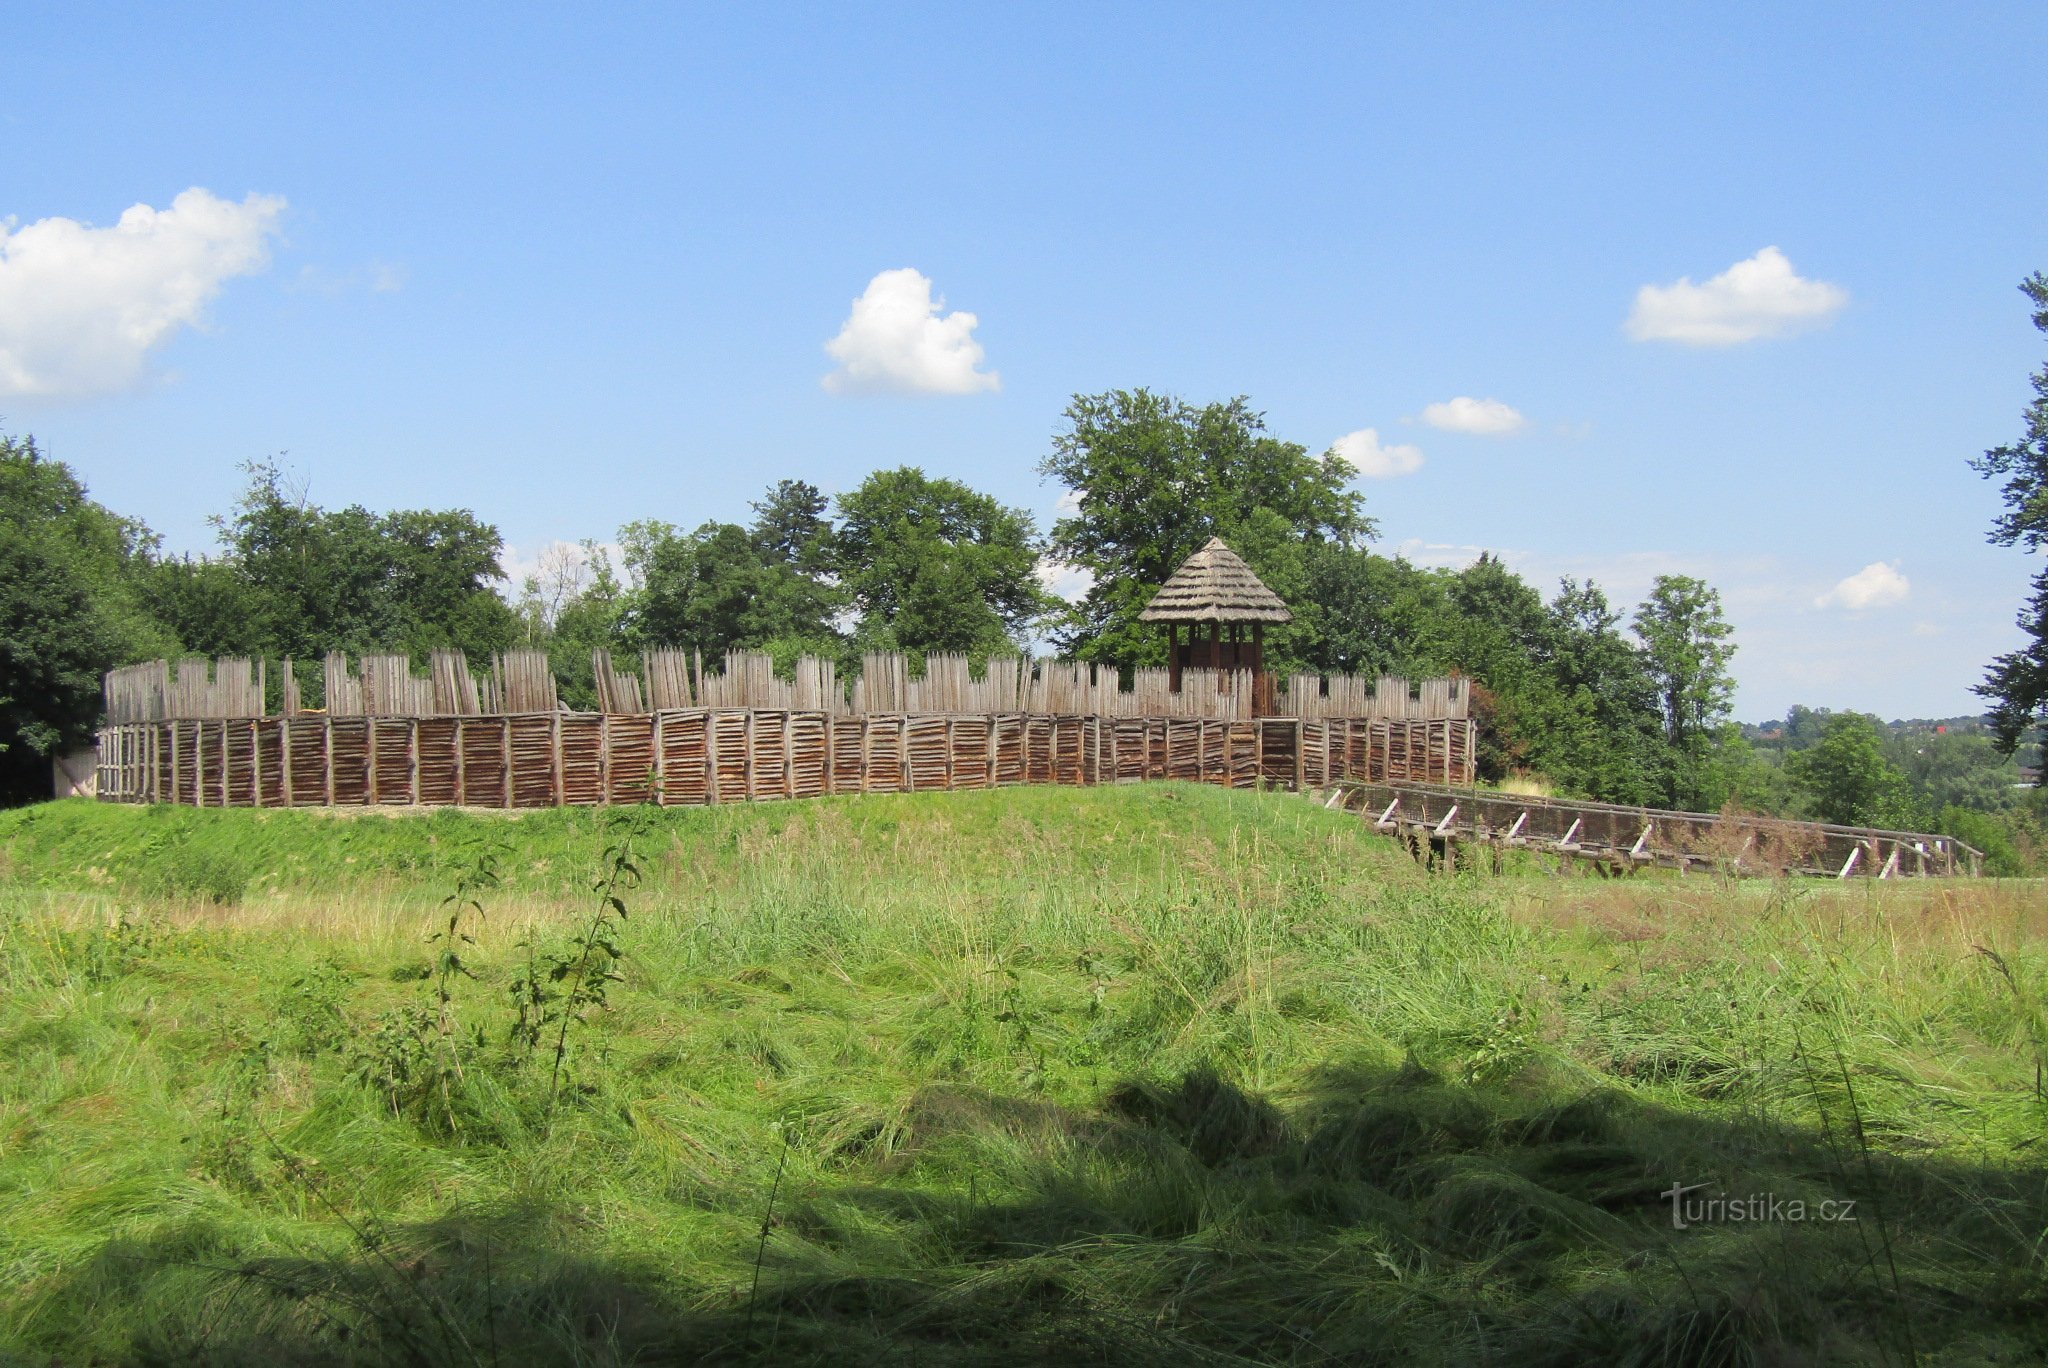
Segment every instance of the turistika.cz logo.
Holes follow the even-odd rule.
[[[1673,1229],[1685,1230],[1696,1224],[1715,1224],[1773,1222],[1855,1222],[1855,1199],[1825,1199],[1815,1202],[1769,1194],[1738,1196],[1701,1194],[1712,1184],[1698,1183],[1689,1185],[1676,1184],[1659,1194],[1671,1203]]]

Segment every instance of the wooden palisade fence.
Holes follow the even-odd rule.
[[[964,789],[1022,783],[1100,784],[1165,778],[1303,790],[1343,779],[1470,783],[1474,740],[1463,681],[1303,681],[1281,696],[1301,710],[1284,716],[1249,717],[1250,681],[1225,672],[1187,671],[1178,694],[1164,689],[1164,671],[1141,671],[1128,690],[1109,672],[1063,662],[999,662],[975,678],[960,657],[938,657],[914,680],[895,656],[871,656],[851,691],[839,688],[828,662],[800,662],[794,679],[777,679],[763,656],[733,655],[715,676],[676,652],[648,653],[640,676],[619,673],[602,653],[595,662],[602,712],[564,711],[539,652],[510,652],[478,680],[454,653],[435,656],[429,677],[414,677],[402,657],[365,657],[359,675],[337,654],[325,661],[326,710],[303,709],[288,663],[279,713],[263,710],[263,666],[245,661],[187,662],[174,676],[163,661],[115,672],[107,678],[108,723],[101,735],[97,789],[103,800],[267,807],[386,804],[533,807],[642,801],[699,804],[854,793]],[[1361,715],[1330,716],[1332,703]]]

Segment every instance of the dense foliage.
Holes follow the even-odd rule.
[[[32,439],[0,438],[0,803],[49,795],[51,757],[90,741],[100,712],[100,675],[113,662],[166,649],[172,641],[144,609],[137,585],[152,546],[146,529],[97,505],[66,465],[45,458]]]
[[[2036,554],[2048,552],[2048,364],[2032,376],[2033,399],[2024,412],[2025,433],[2019,441],[1990,450],[1971,464],[1985,478],[2003,479],[2002,496],[2006,511],[1994,523],[1990,541]],[[1991,718],[1999,744],[2009,754],[2030,729],[2048,728],[2048,567],[2042,568],[2032,579],[2031,595],[2017,622],[2030,639],[2027,645],[1994,661],[1978,693],[1992,702]],[[2020,285],[2034,307],[2033,321],[2038,330],[2048,334],[2048,275],[2037,272]]]
[[[145,580],[155,613],[186,649],[202,654],[288,655],[311,661],[330,650],[391,650],[422,656],[432,648],[452,646],[476,657],[512,643],[518,631],[512,611],[494,590],[502,547],[498,532],[465,510],[372,512],[358,505],[330,513],[293,488],[275,462],[249,465],[250,483],[231,514],[216,520],[222,551],[217,560],[166,559],[152,566]]]
[[[1046,604],[1035,575],[1037,558],[1032,518],[952,479],[933,479],[914,466],[874,473],[840,500],[832,564],[859,614],[858,641],[879,649],[965,652],[984,656],[1020,643]]]
[[[1304,446],[1267,435],[1263,418],[1242,398],[1200,406],[1141,389],[1075,397],[1064,415],[1068,425],[1039,469],[1069,489],[1075,511],[1054,524],[1047,546],[1050,557],[1093,577],[1084,595],[1054,619],[1055,644],[1078,658],[1126,665],[1164,662],[1161,634],[1136,620],[1156,588],[1213,535],[1225,539],[1277,594],[1292,603],[1305,598],[1310,547],[1347,546],[1374,533],[1361,496],[1346,487],[1357,472],[1335,452],[1312,458]],[[1284,661],[1299,630],[1273,632],[1272,649]]]

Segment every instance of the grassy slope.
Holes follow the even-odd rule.
[[[602,814],[338,816],[55,805],[0,817],[0,1351],[114,1360],[695,1361],[706,1357],[926,1361],[1980,1361],[2039,1353],[2048,1309],[2038,1067],[2047,970],[2038,886],[1889,888],[1425,875],[1357,823],[1289,797],[1166,786],[892,797],[655,814],[609,1007],[570,1033],[569,1088],[549,1120],[546,1065],[507,1044],[516,972],[575,926],[605,841]],[[458,871],[488,842],[505,852],[454,1001],[460,1080],[420,1095],[363,1084],[407,1057],[402,1012],[433,1007],[431,930]],[[1712,1223],[1677,1232],[1659,1192],[1677,1182],[1797,1199],[1856,1198],[1857,1222]]]

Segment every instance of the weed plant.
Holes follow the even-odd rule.
[[[1706,878],[1427,874],[1356,820],[1283,795],[1150,786],[877,797],[683,811],[367,814],[136,809],[63,802],[0,818],[0,1353],[36,1362],[398,1363],[896,1362],[1720,1364],[2033,1362],[2048,1351],[2048,1202],[2042,1086],[2048,899],[2038,883],[1824,885]],[[219,881],[164,875],[165,859],[218,865]]]

